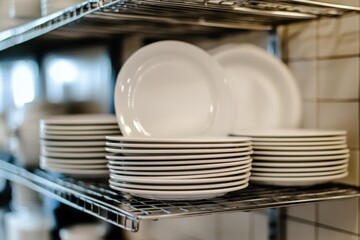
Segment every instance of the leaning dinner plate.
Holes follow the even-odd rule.
[[[133,54],[124,64],[117,78],[114,101],[116,115],[121,132],[124,136],[139,137],[173,137],[196,136],[225,136],[230,133],[233,117],[232,98],[224,70],[211,56],[201,49],[193,45],[178,41],[160,41],[143,47]]]
[[[235,109],[236,115],[232,131],[237,132],[247,128],[275,128],[298,127],[300,122],[301,114],[301,97],[295,79],[285,64],[269,54],[264,50],[254,45],[248,44],[229,44],[210,50],[210,54],[222,65],[225,70],[229,83],[230,88],[236,104]]]

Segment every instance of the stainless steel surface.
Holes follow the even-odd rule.
[[[34,190],[47,195],[75,208],[88,213],[122,228],[129,231],[138,231],[141,221],[146,220],[152,220],[166,218],[195,216],[219,213],[241,211],[248,211],[267,208],[276,208],[299,204],[315,202],[327,200],[360,197],[360,190],[359,188],[346,185],[331,183],[319,186],[307,187],[280,187],[260,186],[252,185],[246,189],[239,191],[230,193],[221,197],[210,199],[191,201],[161,201],[127,196],[115,191],[109,188],[106,180],[101,180],[90,182],[69,178],[57,177],[40,170],[29,171],[4,161],[0,161],[0,175],[12,181],[22,184]]]
[[[349,12],[356,12],[360,11],[359,7],[305,0],[219,0],[89,0],[55,13],[48,15],[31,22],[15,27],[0,32],[0,50],[2,50],[60,28],[61,33],[55,33],[56,36],[71,37],[93,35],[106,35],[135,33],[168,35],[181,33],[186,34],[199,33],[203,34],[221,32],[225,30],[270,30],[280,24],[284,24],[296,21],[309,20],[325,16],[339,16]],[[65,34],[67,30],[71,34]],[[73,22],[77,24],[68,24]]]

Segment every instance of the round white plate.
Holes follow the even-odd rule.
[[[161,177],[141,177],[125,176],[110,174],[110,179],[112,179],[116,181],[133,183],[154,184],[170,185],[177,184],[197,184],[214,183],[234,181],[237,181],[241,179],[245,179],[250,177],[251,173],[249,168],[242,171],[244,172],[236,175],[221,177],[214,177],[194,179],[172,179]]]
[[[118,126],[117,123],[116,124],[98,125],[47,125],[43,124],[40,126],[40,130],[45,131],[86,131],[103,130],[101,131],[108,130],[115,130],[120,131]]]
[[[84,175],[88,175],[88,177],[99,175],[109,175],[109,170],[106,169],[102,170],[84,169],[70,169],[57,167],[46,165],[48,164],[40,164],[40,167],[43,169],[61,173],[68,174]]]
[[[252,176],[257,177],[257,176],[272,177],[310,177],[323,176],[339,174],[345,172],[346,172],[347,169],[343,169],[339,170],[329,171],[321,172],[317,172],[299,173],[278,173],[260,172],[252,172]]]
[[[97,152],[101,152],[105,151],[105,147],[55,147],[41,146],[42,149],[47,152],[56,152],[73,153],[71,152],[78,153],[86,153]]]
[[[210,51],[211,55],[222,65],[228,78],[230,88],[236,104],[236,115],[233,128],[233,132],[238,132],[243,129],[256,127],[261,128],[295,127],[299,126],[301,117],[301,97],[295,79],[284,63],[275,58],[259,47],[249,44],[232,44],[221,46]]]
[[[208,164],[186,165],[180,165],[182,166],[176,165],[170,165],[166,166],[152,165],[143,166],[133,165],[121,165],[123,166],[108,164],[108,168],[112,170],[129,171],[178,171],[193,170],[212,169],[217,168],[215,169],[236,166],[248,165],[243,162],[239,162],[235,161],[235,162],[220,163]]]
[[[228,153],[208,154],[199,154],[177,155],[164,155],[154,156],[150,155],[142,156],[128,156],[116,155],[106,154],[106,158],[108,159],[117,160],[139,160],[137,161],[145,160],[149,161],[156,160],[169,160],[167,161],[174,160],[189,160],[210,159],[229,158],[247,156],[253,154],[253,153],[252,149],[251,151],[243,152]]]
[[[346,154],[331,155],[319,156],[297,156],[299,157],[293,156],[264,156],[258,155],[260,156],[254,155],[252,157],[253,159],[257,161],[257,160],[262,161],[279,161],[277,162],[284,161],[289,161],[287,162],[296,161],[294,162],[303,161],[320,161],[337,160],[347,158],[349,158],[350,154],[348,153]]]
[[[212,159],[192,160],[182,160],[162,161],[154,161],[156,160],[148,161],[135,161],[111,160],[109,157],[109,164],[114,165],[166,165],[188,165],[209,164],[220,163],[233,162],[237,162],[245,164],[249,161],[251,162],[252,160],[249,155],[244,157],[234,158],[224,158]]]
[[[257,166],[264,167],[289,167],[287,168],[293,167],[291,168],[298,167],[302,167],[300,168],[309,167],[326,166],[330,166],[344,164],[348,163],[349,159],[343,159],[341,160],[328,161],[314,162],[265,162],[253,161],[252,164],[255,167],[259,167]]]
[[[79,136],[85,135],[89,136],[96,135],[117,135],[121,132],[118,130],[106,130],[82,131],[69,131],[47,130],[45,131],[41,131],[40,134],[42,136],[51,135],[63,136],[65,135],[74,136],[81,135]]]
[[[255,152],[258,152],[258,150],[280,151],[306,151],[327,150],[346,149],[348,145],[344,144],[339,144],[341,145],[337,145],[319,146],[263,146],[253,145],[253,148]]]
[[[251,164],[244,164],[246,165],[241,165],[233,167],[229,167],[218,169],[195,170],[181,171],[182,170],[174,171],[125,171],[110,169],[109,169],[111,173],[116,174],[124,175],[141,176],[170,176],[168,177],[176,176],[177,178],[180,176],[188,176],[189,179],[193,175],[203,175],[208,174],[225,172],[238,170],[250,168]]]
[[[246,179],[234,181],[217,183],[207,184],[198,184],[176,185],[163,185],[145,184],[141,184],[122,182],[118,182],[111,179],[109,181],[110,185],[117,187],[123,187],[131,189],[148,190],[157,190],[174,191],[195,190],[216,189],[232,187],[239,186],[248,183],[249,179],[250,178],[246,178]]]
[[[267,138],[267,137],[274,138],[297,138],[298,142],[302,140],[302,138],[317,137],[326,137],[341,136],[345,136],[347,132],[343,130],[336,130],[316,129],[255,129],[243,130],[241,132],[232,134],[247,137],[253,137],[258,138],[256,137]]]
[[[138,176],[132,175],[127,175],[111,173],[110,176],[114,179],[121,180],[125,178],[130,179],[134,179],[135,182],[137,178],[138,179],[148,179],[149,184],[150,183],[154,180],[155,181],[159,180],[160,181],[164,181],[168,180],[170,184],[173,181],[183,181],[181,180],[188,181],[186,180],[193,181],[200,181],[200,182],[204,180],[214,181],[218,178],[222,178],[231,177],[239,175],[246,175],[250,173],[251,169],[251,165],[248,165],[247,167],[229,171],[212,173],[208,174],[201,174],[172,176],[150,176],[152,177],[142,175]]]
[[[63,115],[47,117],[47,118],[40,121],[41,126],[42,125],[100,125],[113,124],[117,124],[117,120],[115,116],[116,115],[108,114],[74,114],[72,115]]]
[[[105,158],[106,152],[85,153],[68,153],[56,152],[52,152],[46,151],[42,149],[41,152],[42,155],[46,157],[65,158],[101,158],[101,157]]]
[[[253,169],[251,170],[258,172],[271,172],[275,173],[286,172],[298,172],[296,173],[305,172],[321,172],[337,170],[341,169],[345,169],[349,166],[348,165],[346,162],[345,164],[343,164],[327,167],[308,167],[304,168],[298,167],[289,168],[283,167],[279,168],[273,167],[253,167]]]
[[[78,141],[80,140],[86,142],[86,141],[103,140],[105,141],[105,135],[92,135],[88,136],[76,135],[75,136],[69,135],[54,135],[42,134],[40,137],[41,139],[46,140],[55,140],[68,141],[73,141],[77,140]]]
[[[248,182],[244,184],[239,186],[226,188],[202,190],[174,191],[147,190],[129,189],[131,188],[117,187],[110,184],[110,187],[121,192],[140,197],[152,199],[165,200],[195,200],[215,198],[216,197],[221,196],[229,192],[236,191],[246,188],[248,186]]]
[[[333,155],[346,154],[350,152],[349,149],[340,149],[342,150],[338,150],[320,151],[264,151],[266,150],[262,151],[258,150],[259,151],[254,151],[254,154],[257,155],[277,156],[314,156]]]
[[[40,140],[40,144],[44,146],[63,147],[104,147],[105,149],[105,141],[58,141],[44,140]]]
[[[247,152],[252,150],[251,146],[247,147],[243,147],[225,148],[220,148],[188,149],[136,149],[130,149],[113,148],[107,147],[104,149],[108,152],[114,153],[129,154],[160,154],[164,155],[164,154],[168,155],[175,154],[198,154],[217,153],[221,153],[242,152]]]
[[[221,66],[203,50],[193,45],[178,41],[160,41],[141,48],[128,58],[122,67],[116,81],[115,92],[115,110],[120,129],[124,136],[139,137],[153,137],[208,136],[225,136],[229,134],[233,118],[232,99],[225,74]]]
[[[346,140],[344,139],[345,140],[329,141],[322,141],[304,142],[300,142],[302,141],[296,142],[291,142],[287,141],[279,142],[273,142],[269,141],[267,142],[255,141],[253,140],[252,142],[253,146],[259,147],[262,146],[272,147],[272,146],[276,147],[283,146],[296,146],[300,147],[309,146],[324,146],[337,145],[346,144]]]
[[[346,141],[347,137],[345,136],[330,136],[328,137],[300,137],[302,138],[295,137],[291,137],[287,138],[283,137],[275,138],[277,137],[268,137],[264,138],[260,137],[251,137],[252,141],[255,142],[260,142],[258,141],[265,142],[274,142],[275,144],[278,142],[294,142],[298,143],[309,142],[317,142],[322,141],[320,142],[335,141]]]
[[[155,144],[148,143],[150,144],[144,143],[133,143],[121,142],[123,143],[112,142],[106,141],[106,145],[110,147],[122,148],[126,149],[127,148],[136,148],[157,149],[194,149],[199,148],[197,149],[204,148],[223,148],[238,147],[242,147],[251,146],[251,142],[233,143],[204,143],[196,144],[198,143],[188,144],[169,144],[153,143]]]
[[[107,170],[106,164],[79,164],[81,165],[73,164],[61,164],[45,161],[39,162],[45,166],[53,168],[63,169],[67,169],[72,170],[70,169],[77,170],[79,169],[84,170]]]
[[[333,180],[345,177],[349,174],[347,172],[339,174],[326,176],[314,177],[302,177],[296,178],[282,177],[284,178],[276,177],[250,177],[250,181],[253,183],[266,185],[281,186],[307,186],[319,184],[327,182]]]
[[[208,136],[198,136],[191,138],[185,138],[181,137],[173,138],[161,138],[157,137],[147,138],[140,138],[120,136],[106,136],[106,140],[110,141],[119,142],[131,142],[135,143],[168,144],[209,144],[222,143],[220,144],[227,143],[235,143],[250,142],[252,138],[246,137],[238,137],[232,136],[222,137],[218,136],[214,137]]]
[[[105,164],[105,166],[108,162],[108,160],[104,159],[79,159],[70,159],[56,158],[52,158],[41,156],[40,155],[40,160],[41,162],[45,162],[59,164],[74,164],[78,165],[82,164],[84,165],[91,164],[89,165],[96,164]]]

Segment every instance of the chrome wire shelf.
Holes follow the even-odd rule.
[[[139,33],[148,34],[185,34],[200,33],[204,34],[238,30],[270,30],[278,25],[298,21],[315,19],[321,17],[335,17],[351,12],[360,12],[360,7],[320,2],[313,0],[89,0],[17,27],[0,32],[0,50],[2,50],[58,29],[54,36],[74,37],[79,36],[105,36],[117,34]],[[75,22],[77,24],[69,24]]]
[[[319,201],[360,197],[360,188],[342,184],[332,183],[310,187],[275,187],[251,185],[246,189],[235,192],[229,193],[221,197],[211,199],[188,201],[163,201],[140,198],[122,194],[109,188],[106,180],[88,181],[57,176],[51,174],[38,169],[30,171],[7,162],[0,160],[0,176],[24,185],[32,189],[55,199],[63,203],[97,217],[129,231],[138,231],[142,220],[153,220],[167,218],[196,216],[227,212],[248,211],[260,209],[284,207],[293,205],[317,202]]]

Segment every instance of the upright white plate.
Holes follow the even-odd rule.
[[[123,66],[117,78],[115,89],[115,110],[120,129],[124,136],[139,137],[154,137],[209,136],[226,136],[230,131],[233,119],[232,99],[224,71],[219,64],[204,51],[196,46],[187,43],[176,41],[160,41],[143,47],[129,57]]]
[[[301,114],[301,100],[298,88],[293,76],[286,66],[276,58],[272,56],[262,49],[250,44],[232,44],[219,47],[210,51],[211,55],[222,65],[225,70],[233,96],[236,103],[236,115],[233,128],[233,132],[238,132],[243,129],[252,128],[271,128],[298,127],[300,122]]]

